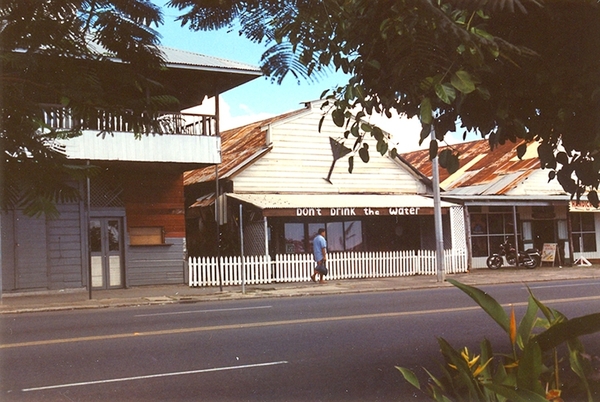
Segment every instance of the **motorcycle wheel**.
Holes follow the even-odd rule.
[[[502,259],[499,255],[495,254],[496,255],[489,256],[486,261],[486,264],[489,269],[497,269],[501,268],[502,264]]]
[[[510,252],[506,254],[507,263],[510,265],[518,266],[517,260],[518,260],[516,253]]]
[[[539,266],[540,262],[540,259],[535,257],[531,257],[530,260],[524,262],[524,265],[529,269],[533,269]]]

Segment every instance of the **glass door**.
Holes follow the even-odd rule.
[[[124,273],[122,257],[122,224],[120,218],[92,218],[90,222],[89,236],[91,256],[92,288],[96,289],[119,288],[123,287],[124,279]]]

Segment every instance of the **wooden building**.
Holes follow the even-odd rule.
[[[440,170],[440,185],[443,190],[442,199],[465,206],[467,244],[471,255],[471,263],[474,268],[485,267],[487,257],[498,250],[499,245],[507,235],[520,250],[535,247],[542,250],[545,245],[555,245],[557,252],[553,263],[557,266],[589,260],[600,260],[600,213],[585,201],[577,202],[566,193],[556,179],[549,181],[549,170],[540,169],[536,142],[528,143],[526,152],[522,158],[517,157],[516,149],[521,143],[507,142],[491,151],[488,140],[480,140],[451,146],[459,154],[460,169],[450,176],[446,170]],[[422,160],[427,151],[417,151],[401,155],[426,176],[431,176],[431,167]]]
[[[320,102],[307,103],[302,109],[227,131],[222,134],[222,162],[217,169],[212,167],[186,172],[184,176],[187,208],[187,232],[190,255],[236,255],[240,253],[242,236],[245,255],[301,254],[311,252],[311,242],[320,227],[326,228],[329,251],[380,251],[435,249],[435,236],[431,182],[402,159],[378,154],[373,138],[367,140],[370,147],[370,161],[364,164],[354,150],[334,162],[332,150],[342,144],[351,149],[356,138],[344,139],[344,129],[334,125],[328,114],[319,131],[319,123],[324,113]],[[464,248],[464,219],[461,207],[445,202],[442,207],[446,248]],[[353,171],[349,174],[349,160],[354,157]],[[221,224],[218,232],[215,224],[215,214]]]
[[[109,118],[114,135],[99,136],[100,128],[87,127],[79,137],[67,140],[57,140],[54,145],[61,148],[72,163],[98,166],[101,173],[75,184],[83,197],[80,202],[58,204],[59,219],[29,218],[19,210],[11,210],[1,215],[0,222],[2,238],[1,263],[2,287],[4,291],[92,287],[96,289],[119,288],[139,285],[185,283],[185,222],[183,171],[214,165],[220,162],[219,114],[203,115],[181,112],[211,97],[217,99],[220,93],[258,77],[262,74],[257,67],[163,47],[167,63],[161,79],[166,80],[180,102],[180,110],[166,111],[157,116],[163,126],[161,135],[150,135],[137,139],[122,117],[99,113],[98,122],[105,123]],[[43,118],[47,124],[58,129],[71,127],[73,123],[57,98],[56,105],[45,105]]]

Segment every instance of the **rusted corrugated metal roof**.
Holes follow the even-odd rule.
[[[470,187],[474,194],[491,194],[502,195],[514,188],[516,184],[522,181],[540,166],[537,156],[537,149],[538,143],[528,143],[528,151],[521,161],[517,156],[516,148],[524,142],[514,143],[510,142],[497,146],[492,152],[488,140],[478,140],[440,148],[439,152],[449,147],[459,154],[460,167],[457,173],[450,176],[446,169],[440,168],[439,174],[441,187],[448,191]],[[428,150],[421,150],[401,155],[412,165],[428,177],[432,177],[432,167]]]
[[[219,179],[223,178],[245,166],[250,162],[258,158],[269,150],[267,142],[267,130],[268,126],[277,122],[306,111],[307,109],[298,110],[267,119],[252,123],[241,127],[228,130],[221,133],[221,162],[218,166],[219,174]],[[184,185],[189,185],[199,183],[215,181],[215,166],[208,167],[186,172],[184,174]]]

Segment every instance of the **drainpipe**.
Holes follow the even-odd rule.
[[[518,262],[518,252],[519,248],[518,235],[517,219],[517,215],[516,206],[513,206],[513,218],[514,234],[514,238],[515,250],[517,257],[517,266],[519,265]]]
[[[90,163],[89,159],[86,163],[88,167],[88,170],[86,180],[86,190],[87,194],[86,210],[87,220],[86,224],[87,230],[87,244],[88,254],[87,258],[88,262],[88,296],[91,301],[92,297],[92,275],[91,252],[91,246],[89,237],[90,235],[91,204],[91,185],[89,175],[89,167]]]
[[[215,215],[216,229],[217,251],[218,276],[219,278],[219,288],[222,293],[223,290],[222,273],[220,245],[221,236],[220,235],[220,214],[221,212],[219,206],[219,179],[218,162],[215,166]],[[220,127],[219,122],[220,118],[219,111],[219,92],[215,96],[215,110],[216,118],[215,124],[216,136],[220,138]],[[219,146],[218,151],[220,155],[221,150]]]
[[[241,256],[242,284],[242,293],[245,294],[245,274],[244,251],[244,245],[243,222],[243,207],[241,203],[239,205],[239,219],[240,241],[240,252]]]

